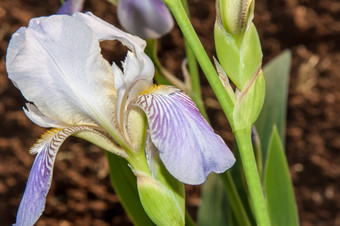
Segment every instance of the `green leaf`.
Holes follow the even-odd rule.
[[[202,203],[199,209],[198,216],[198,225],[202,226],[219,225],[227,225],[225,226],[232,225],[229,223],[230,219],[226,214],[231,211],[228,207],[228,202],[227,198],[222,182],[219,177],[215,174],[210,174],[202,189]]]
[[[263,70],[264,75],[266,84],[265,88],[266,92],[265,98],[262,110],[255,124],[258,133],[261,140],[261,144],[263,156],[263,162],[265,162],[266,152],[267,152],[269,139],[271,134],[273,125],[277,125],[278,132],[283,144],[285,143],[285,133],[286,111],[287,106],[288,86],[290,68],[291,58],[291,53],[288,49],[280,55],[274,59],[265,66]]]
[[[274,126],[270,138],[268,148],[268,153],[265,170],[264,179],[264,188],[266,196],[266,202],[272,226],[295,226],[299,225],[298,215],[297,208],[294,195],[293,187],[285,154],[276,126]]]
[[[126,160],[111,153],[107,152],[106,151],[109,164],[110,171],[110,175],[113,186],[116,193],[119,197],[122,205],[130,217],[134,225],[146,226],[147,225],[154,225],[145,212],[142,206],[138,195],[136,178],[132,172]]]

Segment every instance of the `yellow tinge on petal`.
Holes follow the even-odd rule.
[[[44,133],[36,142],[30,149],[29,152],[31,154],[36,154],[44,144],[54,136],[63,129],[52,128]]]
[[[174,91],[172,87],[171,86],[161,85],[153,84],[153,85],[144,90],[141,95],[144,95],[156,93],[161,93],[165,94],[166,93],[170,93]]]

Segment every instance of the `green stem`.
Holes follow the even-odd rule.
[[[162,66],[158,58],[157,51],[157,40],[153,39],[149,39],[145,41],[147,41],[147,45],[145,51],[146,54],[150,57],[153,62],[155,66],[156,71],[155,72],[155,80],[157,84],[171,85],[169,84],[171,84],[161,73]]]
[[[225,90],[219,79],[217,74],[195,31],[190,22],[190,21],[180,0],[163,0],[168,6],[173,14],[185,38],[191,47],[199,63],[223,110],[233,130],[235,130],[233,120],[233,115],[234,103]],[[255,215],[258,225],[265,226],[269,226],[270,224],[268,213],[266,209],[259,176],[257,169],[251,141],[251,136],[250,129],[244,129],[246,130],[241,130],[234,133],[238,144],[242,161],[251,199],[253,204]]]
[[[225,90],[225,89],[220,81],[216,71],[198,37],[192,25],[180,0],[164,0],[173,14],[185,38],[189,44],[194,53],[199,64],[215,94],[232,128],[233,128],[233,110],[234,106],[233,102]]]
[[[255,213],[255,217],[258,225],[263,226],[269,226],[270,224],[269,216],[265,205],[265,201],[257,168],[253,148],[251,138],[251,128],[246,128],[248,129],[243,129],[235,132],[235,137],[238,145],[241,158],[248,186],[250,197],[252,201],[253,207]]]
[[[186,55],[188,62],[188,67],[190,74],[191,80],[192,92],[190,95],[193,100],[201,113],[206,120],[209,121],[209,120],[204,104],[202,96],[201,89],[199,71],[196,59],[194,53],[189,44],[186,38],[184,42],[185,46]],[[182,3],[185,10],[188,16],[189,17],[190,17],[188,7],[187,0],[182,0]]]
[[[233,212],[239,225],[246,226],[251,226],[251,223],[246,212],[236,187],[233,180],[232,176],[228,170],[226,173],[220,174],[224,187],[227,193],[228,199],[229,202]]]
[[[256,162],[258,168],[258,172],[260,176],[261,181],[262,181],[263,171],[263,162],[262,155],[261,142],[257,132],[256,129],[255,125],[253,125],[252,128],[252,136],[251,134],[252,139],[252,143],[253,145]]]
[[[188,226],[195,226],[196,225],[192,218],[186,209],[185,216],[185,225]]]

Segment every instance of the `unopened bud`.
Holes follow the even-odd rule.
[[[217,8],[218,16],[227,32],[231,34],[235,37],[241,36],[249,26],[253,18],[255,1],[253,0],[217,0]]]
[[[145,173],[133,170],[137,178],[137,183],[140,200],[145,211],[153,222],[157,225],[184,225],[185,220],[184,216],[184,209],[181,207],[172,191],[151,176]]]

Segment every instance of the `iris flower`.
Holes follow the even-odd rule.
[[[144,52],[145,41],[135,36],[125,33],[90,13],[76,13],[71,16],[63,15],[35,18],[30,21],[28,27],[22,27],[12,36],[8,49],[6,60],[6,67],[10,79],[21,92],[28,102],[24,111],[28,118],[41,127],[51,128],[29,151],[36,155],[17,214],[17,225],[34,225],[44,210],[47,194],[50,187],[55,158],[59,148],[65,139],[72,135],[85,139],[105,149],[129,160],[143,147],[152,171],[152,156],[145,142],[151,142],[158,151],[159,157],[168,171],[180,181],[189,184],[199,184],[204,182],[208,174],[212,172],[221,173],[233,165],[235,159],[223,140],[217,135],[200,114],[192,100],[183,92],[171,86],[153,85],[154,67],[151,61]],[[115,63],[110,64],[101,54],[99,42],[105,40],[118,40],[129,49],[121,70]],[[140,130],[144,126],[148,131]]]

